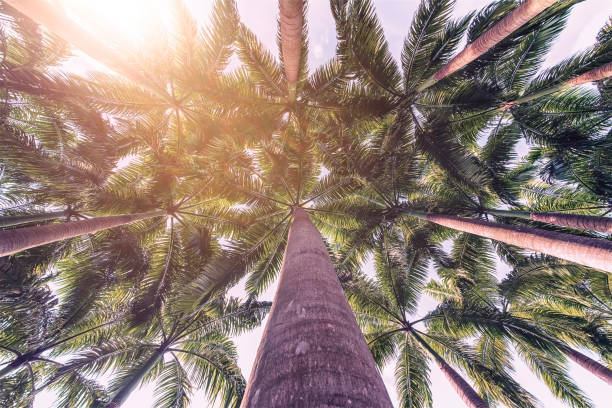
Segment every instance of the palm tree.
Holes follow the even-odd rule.
[[[512,245],[551,255],[587,266],[612,273],[612,266],[609,262],[612,258],[612,242],[605,240],[585,237],[525,227],[517,227],[505,224],[493,223],[487,221],[441,214],[432,214],[420,213],[405,209],[405,213],[452,229],[492,239]]]
[[[555,3],[557,0],[527,0],[519,5],[509,14],[491,28],[482,34],[475,40],[467,45],[459,54],[454,57],[440,69],[436,73],[417,88],[420,92],[446,77],[459,70],[482,55],[524,24],[532,19],[548,7]]]
[[[159,94],[166,96],[166,92],[155,87],[140,71],[129,64],[120,56],[102,42],[94,35],[81,27],[76,23],[66,16],[65,12],[43,0],[27,0],[21,1],[7,0],[6,3],[17,10],[48,29],[90,56],[100,62],[115,70],[122,75]]]
[[[244,391],[245,384],[236,363],[235,348],[227,336],[258,325],[265,316],[270,307],[270,303],[253,301],[246,305],[233,299],[214,299],[201,306],[198,312],[185,314],[180,312],[180,307],[173,301],[173,310],[169,315],[159,314],[155,324],[138,329],[119,331],[81,351],[65,364],[58,364],[38,390],[50,387],[65,387],[71,383],[73,377],[104,373],[110,369],[120,369],[112,381],[106,401],[101,398],[95,401],[95,406],[120,407],[132,392],[145,378],[156,379],[158,383],[156,406],[167,407],[189,403],[192,387],[205,388],[208,396],[212,401],[220,397],[224,406],[237,407]],[[61,400],[71,402],[68,390]],[[164,359],[165,355],[170,357],[169,362]]]
[[[417,318],[413,316],[417,310],[421,293],[427,277],[427,266],[431,257],[429,248],[438,246],[431,241],[432,235],[413,230],[414,235],[403,235],[398,229],[389,228],[378,243],[375,253],[376,281],[359,275],[345,284],[345,289],[377,362],[382,365],[395,357],[397,362],[395,371],[397,388],[402,406],[411,407],[431,406],[433,396],[429,386],[428,360],[434,360],[445,376],[468,407],[486,407],[497,400],[509,406],[533,406],[532,396],[524,390],[511,378],[506,367],[492,367],[480,362],[476,351],[469,345],[443,333],[427,331],[418,328],[418,324],[426,321],[432,317]],[[470,385],[450,364],[461,366],[475,382],[475,386]]]
[[[58,218],[70,216],[70,213],[67,209],[63,211],[58,211],[36,214],[27,215],[5,216],[0,217],[0,227],[9,227],[18,225],[23,224],[33,223],[37,223],[54,220]]]
[[[46,244],[97,232],[103,230],[142,220],[153,218],[166,215],[166,211],[159,210],[145,213],[102,217],[97,217],[89,219],[70,222],[5,230],[0,231],[0,256],[5,256],[30,248]]]
[[[279,2],[280,20],[279,24],[281,43],[282,59],[285,70],[285,75],[288,86],[289,101],[294,103],[296,95],[296,85],[300,69],[300,61],[302,52],[303,10],[304,0],[282,0]]]
[[[247,407],[269,406],[273,407],[288,406],[302,403],[309,405],[333,404],[345,406],[352,404],[376,407],[390,407],[391,403],[383,383],[347,302],[320,234],[303,209],[296,207],[293,212],[293,221],[290,228],[277,291],[264,336],[261,342],[242,406]],[[286,364],[285,357],[292,355],[291,364]],[[306,389],[302,384],[310,384]]]
[[[504,366],[510,351],[515,348],[528,365],[549,387],[556,396],[578,406],[590,406],[589,402],[567,375],[563,355],[581,360],[581,365],[589,366],[594,374],[601,376],[607,368],[570,347],[574,344],[589,348],[605,356],[610,351],[610,341],[606,334],[607,305],[598,298],[591,301],[585,297],[576,303],[579,298],[571,294],[573,284],[587,278],[595,283],[601,278],[601,274],[563,261],[556,261],[547,256],[529,257],[516,253],[507,259],[515,266],[511,273],[498,284],[494,276],[495,268],[488,244],[481,239],[466,235],[456,240],[452,253],[453,262],[438,267],[438,274],[442,277],[444,285],[433,281],[427,285],[427,292],[442,302],[438,309],[426,317],[427,326],[431,331],[461,338],[475,336],[481,338],[477,345],[481,350],[482,362],[494,366]]]
[[[512,217],[525,219],[567,227],[601,232],[604,233],[612,233],[612,218],[608,217],[575,214],[548,212],[535,212],[525,211],[503,210],[488,209],[486,213],[499,217]]]

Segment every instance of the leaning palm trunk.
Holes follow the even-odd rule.
[[[83,235],[145,219],[161,216],[167,213],[161,210],[145,213],[141,213],[126,215],[100,217],[70,222],[48,225],[27,227],[0,231],[0,257],[12,254],[30,248]]]
[[[112,398],[105,406],[105,408],[118,408],[125,402],[131,393],[138,385],[142,380],[142,379],[162,357],[164,353],[164,348],[158,348],[145,362],[137,371],[124,381],[122,385]]]
[[[580,215],[581,214],[572,214],[548,212],[535,212],[519,211],[497,210],[487,210],[487,213],[497,216],[521,218],[566,227],[602,232],[603,233],[612,233],[612,217]]]
[[[553,256],[583,265],[612,273],[612,241],[585,237],[550,231],[542,230],[521,226],[516,226],[489,222],[487,221],[440,214],[428,214],[404,210],[406,214],[424,219],[446,227],[480,236]]]
[[[53,220],[58,218],[67,216],[69,212],[65,211],[59,211],[53,212],[31,215],[13,216],[6,216],[0,217],[0,227],[9,227],[29,223],[41,222]]]
[[[484,401],[467,381],[466,381],[435,351],[418,335],[412,331],[411,333],[416,340],[422,345],[435,360],[440,369],[460,397],[469,408],[489,408],[489,405]]]
[[[276,294],[241,407],[245,408],[316,407],[334,406],[341,407],[392,407],[390,400],[373,358],[346,299],[321,236],[303,209],[297,207],[289,234]]]
[[[280,16],[281,47],[290,101],[294,101],[296,96],[296,85],[298,78],[301,53],[301,46],[303,19],[303,4],[304,0],[279,0]]]
[[[581,353],[571,348],[567,347],[563,347],[562,350],[566,356],[575,362],[582,367],[589,371],[593,374],[600,378],[610,385],[612,385],[612,370],[604,366],[596,361]]]
[[[6,0],[4,1],[12,7],[36,22],[42,25],[94,59],[112,69],[118,73],[161,95],[165,96],[165,92],[160,93],[159,89],[153,87],[140,73],[127,63],[114,51],[108,47],[89,32],[84,29],[68,17],[62,11],[45,0]]]
[[[541,97],[565,90],[577,86],[587,83],[603,80],[612,77],[612,61],[602,66],[595,68],[565,82],[559,84],[522,97],[510,102],[505,103],[502,107],[498,108],[497,111],[502,111],[507,110],[516,105],[532,101]]]
[[[494,26],[468,45],[457,55],[418,88],[419,92],[431,86],[442,79],[461,69],[474,60],[486,52],[505,38],[558,0],[526,0],[514,10]]]

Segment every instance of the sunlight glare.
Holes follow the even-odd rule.
[[[146,38],[157,33],[165,31],[169,24],[170,7],[171,0],[105,0],[101,1],[89,0],[57,0],[62,5],[70,16],[90,32],[103,36],[105,40],[109,40],[118,45],[137,46],[142,45]]]

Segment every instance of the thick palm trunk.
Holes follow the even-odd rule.
[[[40,226],[36,226],[0,231],[0,257],[8,255],[30,248],[86,234],[88,234],[141,220],[165,215],[166,211],[159,211],[126,215],[100,217],[70,222]]]
[[[69,214],[65,211],[54,212],[30,215],[16,216],[6,216],[0,217],[0,227],[8,227],[22,224],[40,222],[53,220],[58,218],[67,216]]]
[[[45,0],[5,0],[6,3],[39,24],[42,25],[94,59],[112,69],[118,73],[148,88],[161,95],[166,96],[166,93],[152,86],[140,73],[127,63],[114,51],[108,47],[101,41],[66,16],[62,10]]]
[[[550,255],[576,263],[612,273],[612,241],[578,236],[562,233],[537,229],[521,226],[517,226],[494,223],[482,220],[466,218],[440,214],[425,214],[406,210],[405,213],[414,216],[457,230],[488,238],[527,249]]]
[[[160,348],[155,350],[154,354],[146,360],[142,367],[133,374],[114,395],[109,403],[105,404],[105,408],[118,408],[125,402],[131,393],[138,385],[142,379],[152,368],[164,354],[164,350]]]
[[[442,372],[460,397],[469,408],[489,408],[489,405],[484,401],[467,381],[466,381],[434,350],[420,336],[413,332],[410,332],[414,337],[429,353],[434,359]]]
[[[487,210],[487,213],[497,216],[521,218],[560,226],[601,232],[604,233],[612,233],[612,217],[594,216],[562,213],[546,212],[509,211],[507,210]]]
[[[391,402],[372,356],[344,294],[321,236],[303,209],[297,208],[289,234],[277,291],[242,404],[242,408],[319,407],[344,407],[363,408],[392,407]]]
[[[418,88],[419,92],[429,87],[444,78],[461,69],[474,60],[486,52],[501,41],[558,0],[526,0],[514,10],[494,26],[468,45],[456,56]]]
[[[541,97],[565,90],[575,86],[578,86],[587,83],[606,79],[612,77],[612,61],[602,66],[595,68],[572,79],[559,84],[522,97],[510,102],[505,103],[502,107],[498,108],[497,111],[507,110],[516,105],[532,101]]]
[[[280,16],[281,47],[286,78],[288,86],[289,99],[294,102],[296,95],[296,84],[298,79],[301,54],[301,46],[303,19],[303,6],[304,0],[279,0]]]
[[[612,370],[604,366],[596,361],[581,353],[571,348],[567,347],[563,347],[562,349],[565,355],[573,361],[593,374],[605,381],[607,384],[612,385]]]

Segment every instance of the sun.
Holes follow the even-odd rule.
[[[108,41],[120,46],[139,46],[148,37],[161,29],[165,30],[169,24],[168,19],[170,8],[170,0],[56,0],[57,3],[63,6],[68,15],[86,29],[96,35],[104,41]]]

